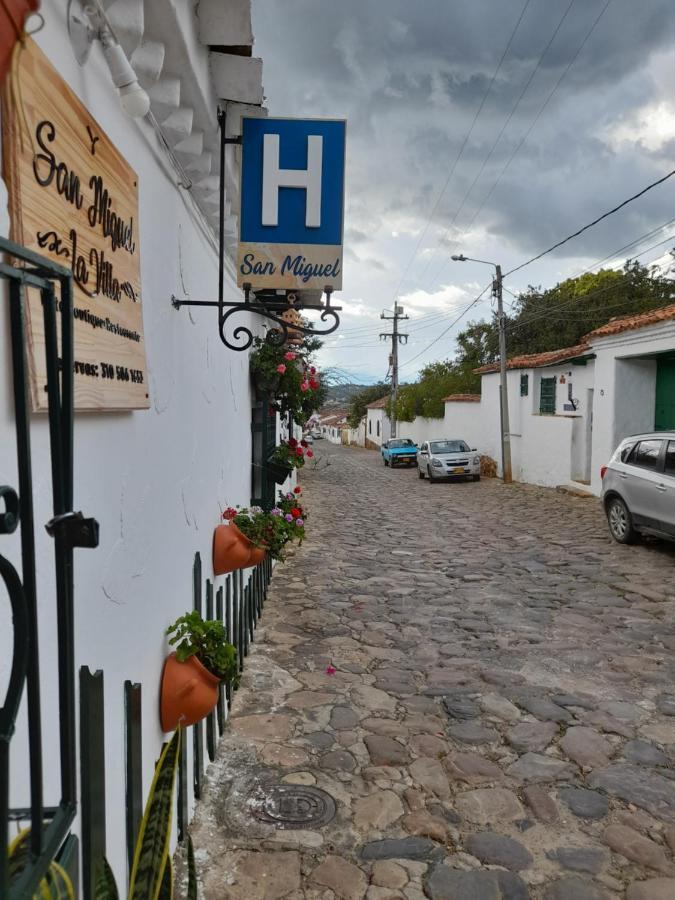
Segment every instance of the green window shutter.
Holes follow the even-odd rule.
[[[555,414],[556,406],[556,377],[542,378],[540,385],[540,405],[539,410],[540,414],[545,414],[550,415]]]
[[[528,396],[529,390],[529,374],[521,374],[520,379],[520,396]]]

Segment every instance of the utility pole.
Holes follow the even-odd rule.
[[[393,321],[392,333],[380,333],[380,339],[392,338],[392,351],[390,355],[391,383],[390,401],[391,411],[390,421],[391,425],[391,437],[396,437],[396,404],[398,389],[398,349],[399,343],[407,343],[408,334],[399,333],[398,328],[398,324],[399,320],[408,320],[409,316],[403,315],[403,307],[395,302],[394,307],[394,316],[388,316],[383,312],[380,319]]]
[[[507,379],[506,332],[506,323],[503,306],[502,271],[500,265],[495,265],[496,276],[493,282],[493,295],[497,298],[500,354],[500,376],[501,388],[500,392],[502,435],[502,455],[503,483],[512,483],[512,473],[509,414]]]
[[[500,422],[502,461],[502,471],[503,483],[512,483],[512,471],[507,376],[506,335],[506,321],[503,309],[502,271],[500,265],[488,261],[467,257],[463,254],[451,255],[452,260],[458,262],[476,262],[494,267],[496,273],[492,286],[492,296],[497,299],[500,357]]]

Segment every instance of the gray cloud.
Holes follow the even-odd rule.
[[[540,57],[569,4],[569,0],[532,0],[437,209],[421,249],[404,280],[406,290],[438,288],[432,279],[457,237],[471,238],[473,255],[499,254],[505,265],[532,256],[675,166],[675,132],[656,148],[611,137],[619,124],[630,132],[635,117],[648,103],[670,102],[675,66],[675,15],[671,0],[613,0],[588,40],[587,35],[606,0],[575,0],[545,57]],[[455,162],[525,0],[473,0],[461,3],[444,0],[342,0],[338,3],[315,0],[254,0],[255,51],[264,57],[264,80],[272,115],[343,117],[348,118],[348,185],[346,237],[356,247],[368,242],[368,254],[351,259],[345,270],[347,289],[381,307],[388,302]],[[675,192],[674,180],[564,248],[532,272],[533,279],[551,283],[582,260],[598,259],[669,218]],[[548,96],[585,40],[585,45],[506,171],[501,173]],[[426,262],[447,228],[447,239],[430,268]],[[540,65],[520,103],[514,106],[539,60]],[[493,150],[494,141],[510,115],[502,137]],[[380,281],[373,285],[373,270],[380,273]]]

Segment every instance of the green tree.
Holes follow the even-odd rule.
[[[361,420],[366,414],[366,409],[367,405],[388,395],[391,387],[381,382],[363,389],[352,397],[349,404],[347,417],[350,427],[357,428]]]

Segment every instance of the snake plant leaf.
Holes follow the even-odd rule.
[[[188,836],[187,847],[188,886],[187,893],[187,900],[197,900],[198,895],[197,888],[197,881],[196,868],[193,845],[191,836]]]
[[[136,845],[128,895],[129,900],[158,900],[168,854],[171,830],[173,795],[181,738],[180,727],[165,747],[156,768],[140,827]]]
[[[75,894],[71,879],[62,867],[52,860],[44,877],[40,882],[34,897],[44,900],[75,900]],[[11,842],[8,849],[8,872],[10,885],[16,880],[31,861],[30,834],[30,829],[23,829]]]
[[[167,856],[162,877],[158,900],[173,900],[174,895],[173,886],[173,871],[171,857]]]
[[[113,872],[106,858],[103,856],[97,868],[96,874],[94,900],[119,900],[119,896]]]

